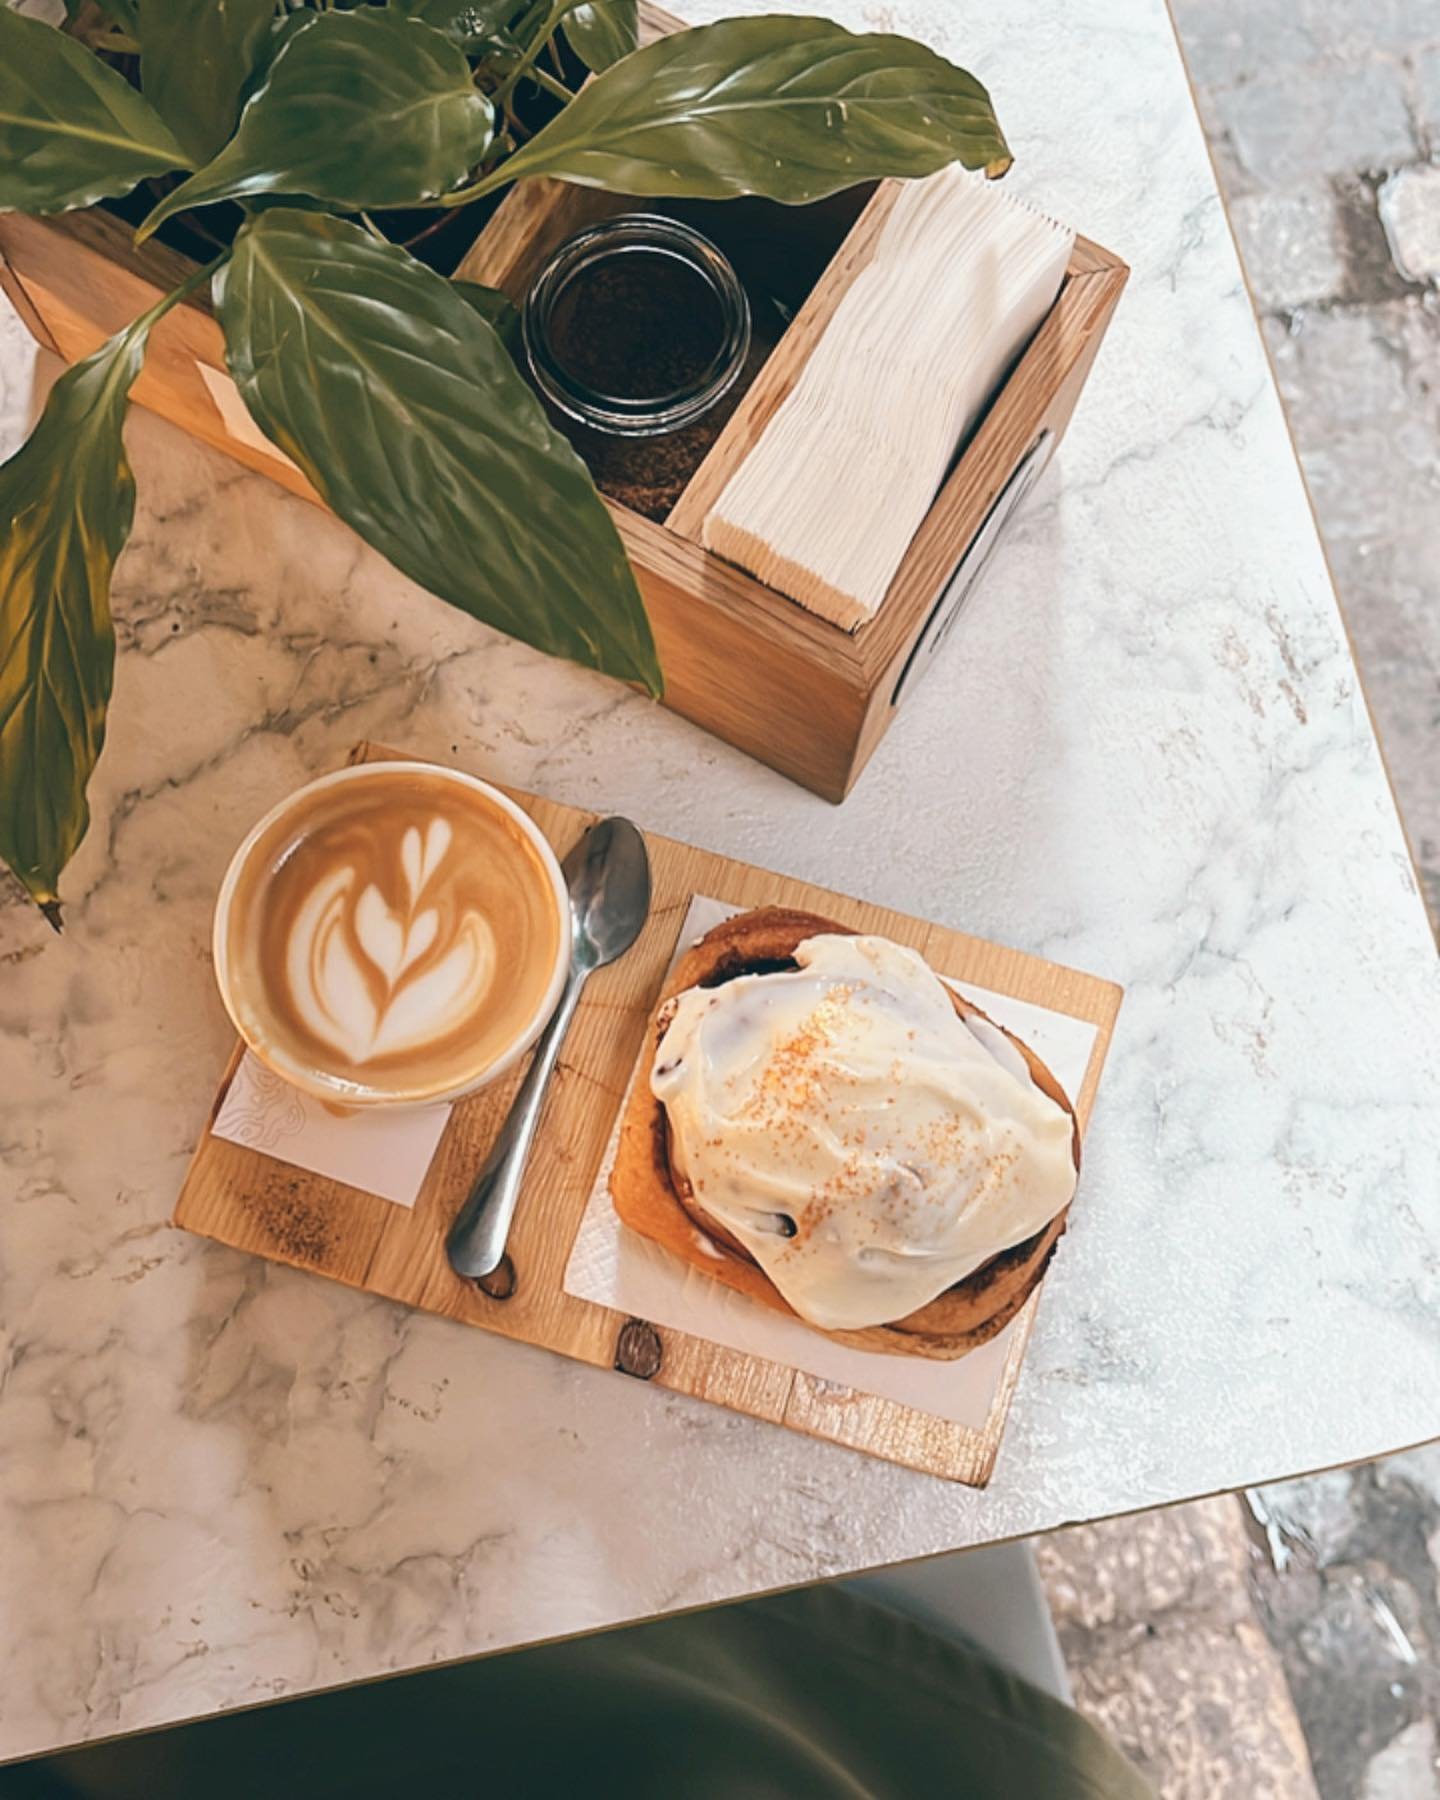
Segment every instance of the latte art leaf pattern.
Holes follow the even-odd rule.
[[[480,1004],[495,978],[497,961],[493,930],[484,916],[456,904],[441,873],[452,844],[452,826],[436,816],[423,828],[408,826],[399,844],[399,877],[392,890],[405,896],[398,910],[374,880],[365,880],[354,863],[331,868],[317,881],[296,910],[286,950],[287,976],[293,1005],[309,1031],[355,1067],[414,1048],[454,1030]]]

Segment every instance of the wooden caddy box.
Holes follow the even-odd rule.
[[[1078,238],[1059,296],[941,489],[875,617],[850,633],[817,617],[699,545],[703,513],[791,387],[840,298],[866,263],[899,187],[884,181],[869,191],[786,211],[786,240],[813,253],[824,232],[836,247],[797,314],[664,524],[610,505],[653,623],[671,708],[831,801],[843,800],[944,634],[1007,521],[1063,435],[1129,270],[1118,258]],[[42,218],[0,213],[0,283],[40,342],[70,362],[80,359],[194,269],[193,262],[153,240],[136,250],[131,228],[99,208]],[[135,400],[320,505],[305,476],[253,431],[236,436],[216,400],[226,383],[223,336],[198,297],[160,321],[134,392]],[[646,203],[550,180],[533,180],[512,188],[454,272],[520,296],[545,255],[580,224]],[[680,21],[646,6],[646,34],[676,29]]]

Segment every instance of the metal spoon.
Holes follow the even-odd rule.
[[[569,977],[556,1009],[537,1044],[532,1061],[494,1145],[446,1240],[447,1259],[458,1274],[473,1279],[491,1274],[501,1263],[549,1079],[586,981],[595,970],[617,959],[631,946],[646,921],[650,904],[650,871],[644,839],[636,827],[624,818],[612,817],[591,826],[562,862],[574,924]]]

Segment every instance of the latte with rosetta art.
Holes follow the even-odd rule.
[[[256,1049],[279,1067],[358,1098],[421,1099],[454,1090],[482,1077],[528,1030],[551,985],[561,934],[554,889],[535,847],[518,824],[481,790],[412,766],[377,767],[361,778],[318,788],[264,829],[240,868],[225,927],[229,984],[242,1032]]]

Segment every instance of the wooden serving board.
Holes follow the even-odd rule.
[[[969,1428],[572,1297],[562,1290],[566,1264],[682,921],[695,893],[748,907],[771,903],[806,909],[913,946],[941,973],[1093,1022],[1098,1028],[1088,1070],[1075,1102],[1082,1128],[1089,1115],[1122,993],[1110,982],[648,833],[653,885],[653,913],[632,951],[589,982],[556,1071],[504,1265],[481,1286],[454,1275],[445,1258],[443,1240],[509,1104],[521,1072],[455,1107],[414,1208],[410,1210],[204,1132],[175,1208],[174,1223],[227,1244],[409,1304],[953,1480],[981,1486],[990,1476],[1039,1293],[1020,1314],[989,1418],[982,1429]],[[514,793],[563,856],[596,815],[527,794]],[[392,759],[405,753],[361,744],[351,761]],[[212,1121],[242,1052],[237,1045],[217,1094]]]

